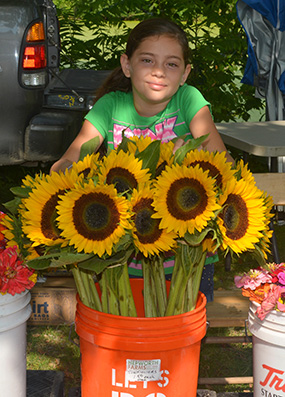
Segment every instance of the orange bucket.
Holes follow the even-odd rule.
[[[184,314],[166,317],[145,318],[143,306],[143,279],[130,279],[139,318],[137,317],[126,317],[107,314],[88,308],[78,299],[76,318],[76,331],[80,338],[81,362],[81,393],[82,397],[194,397],[197,393],[197,388],[201,341],[206,333],[206,297],[200,292],[195,310]]]

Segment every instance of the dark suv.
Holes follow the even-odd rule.
[[[85,112],[92,106],[96,89],[108,72],[104,71],[80,70],[66,69],[59,72],[60,58],[60,45],[58,21],[55,6],[51,0],[1,0],[0,5],[0,165],[19,164],[54,161],[59,158],[69,145],[80,129]]]

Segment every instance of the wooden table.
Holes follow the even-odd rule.
[[[245,327],[245,320],[247,319],[248,315],[249,306],[250,302],[248,298],[244,297],[240,289],[235,289],[231,290],[214,290],[214,298],[213,302],[208,302],[206,306],[207,320],[211,328],[220,327]]]

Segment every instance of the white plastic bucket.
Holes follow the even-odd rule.
[[[12,397],[26,397],[26,323],[31,314],[31,309],[30,302],[31,296],[28,290],[20,294],[10,295],[11,294],[0,295],[0,395]]]
[[[248,318],[249,324],[249,329],[253,336],[253,365],[254,397],[285,397],[285,313],[274,311],[270,312],[265,318],[264,320],[259,319],[255,313],[259,305],[255,302],[251,302]]]

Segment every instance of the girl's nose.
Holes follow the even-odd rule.
[[[163,77],[165,74],[164,67],[163,65],[155,64],[153,67],[152,74],[159,77]]]

